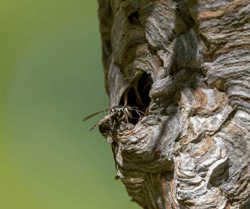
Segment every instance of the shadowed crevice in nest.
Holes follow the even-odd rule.
[[[139,18],[139,13],[140,12],[136,11],[132,13],[128,16],[128,19],[131,25],[140,25]]]
[[[124,93],[120,101],[120,105],[127,105],[137,107],[137,108],[145,113],[151,101],[151,99],[149,96],[149,92],[153,83],[153,81],[151,75],[144,72],[136,84],[134,84],[127,88],[127,89]],[[134,111],[133,114],[133,124],[134,124],[138,123],[139,119],[137,114]]]

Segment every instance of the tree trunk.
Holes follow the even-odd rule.
[[[118,178],[122,181],[133,201],[138,203],[144,209],[196,208],[207,209],[215,208],[226,209],[250,208],[250,146],[250,0],[99,0],[99,15],[106,89],[110,99],[110,106],[123,105],[136,106],[142,111],[146,113],[142,119],[135,119],[122,130],[119,126],[108,136],[114,155]]]

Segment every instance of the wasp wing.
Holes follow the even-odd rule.
[[[108,115],[104,117],[95,125],[88,131],[90,131],[97,127],[101,125],[105,122],[110,118],[114,116],[115,115],[117,115],[117,112],[112,112],[114,113],[111,113]]]
[[[108,111],[110,109],[106,109],[106,110],[101,111],[88,116],[89,117],[87,117],[82,120],[85,121],[98,114]]]

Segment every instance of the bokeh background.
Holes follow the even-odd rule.
[[[104,88],[104,78],[101,61],[101,44],[97,14],[98,5],[96,0],[0,0],[0,125],[0,209],[7,209],[124,209],[135,209],[140,207],[131,202],[122,183],[114,180],[116,173],[114,162],[110,146],[100,134],[97,129],[91,132],[87,131],[104,115],[96,116],[83,124],[82,119],[90,114],[105,109],[110,106]]]

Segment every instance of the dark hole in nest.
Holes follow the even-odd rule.
[[[143,111],[147,111],[146,110],[149,105],[151,101],[151,98],[149,96],[149,92],[153,83],[153,81],[151,75],[146,73],[147,72],[144,72],[138,82],[138,91],[142,100],[143,104],[144,104],[144,108]]]
[[[145,113],[151,101],[151,99],[149,96],[149,92],[153,83],[153,81],[151,75],[144,72],[139,80],[138,81],[136,90],[134,87],[130,87],[123,95],[120,102],[120,105],[124,105],[125,101],[126,98],[125,97],[127,93],[127,105],[136,107],[141,111]],[[139,119],[139,117],[135,110],[132,112],[132,116],[134,119],[132,120],[133,124],[134,124],[138,123]]]
[[[139,15],[138,11],[137,11],[133,13],[128,16],[128,20],[129,20],[131,25],[137,25],[139,21]]]

